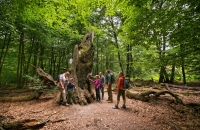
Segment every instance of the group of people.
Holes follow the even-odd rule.
[[[111,78],[111,74],[109,69],[106,69],[105,74],[106,72],[106,74],[105,78],[101,71],[98,76],[97,74],[95,77],[95,80],[90,79],[90,81],[94,82],[95,86],[96,98],[97,101],[101,101],[100,94],[100,89],[102,93],[102,101],[104,97],[104,88],[106,84],[107,86],[108,100],[107,98],[108,103],[113,103],[112,86]],[[117,92],[118,90],[117,97],[117,103],[111,108],[116,109],[120,108],[118,107],[120,100],[120,96],[122,96],[123,100],[123,105],[120,107],[125,109],[126,107],[125,91],[124,87],[124,83],[125,79],[124,74],[123,72],[119,72],[118,77],[118,83]]]
[[[113,103],[112,86],[111,78],[111,74],[109,69],[106,69],[105,73],[106,73],[105,77],[102,73],[103,72],[99,72],[99,75],[93,76],[90,74],[89,78],[90,76],[89,80],[95,84],[96,100],[96,101],[101,102],[101,98],[103,101],[104,97],[104,86],[105,88],[107,84],[107,88],[108,98],[106,101],[108,101],[108,103]],[[74,84],[73,83],[73,78],[69,78],[70,73],[68,72],[65,73],[60,75],[59,81],[59,85],[61,92],[61,96],[64,105],[72,104],[73,102],[72,98],[73,96],[73,92],[75,88]],[[117,91],[118,89],[117,98],[117,104],[116,104],[111,108],[116,109],[120,108],[118,107],[120,100],[120,96],[122,96],[123,100],[123,106],[122,104],[121,108],[126,108],[125,90],[123,86],[124,86],[125,77],[124,76],[123,72],[119,72],[118,77],[118,84]],[[68,94],[67,99],[69,101],[66,101],[66,90]],[[101,90],[102,95],[101,97],[100,92]],[[94,78],[91,78],[92,77]]]
[[[73,82],[73,78],[68,77],[70,76],[70,71],[69,73],[68,71],[64,73],[59,75],[59,80],[58,85],[60,89],[61,93],[60,96],[60,100],[62,100],[62,104],[68,106],[69,104],[73,104],[73,98],[72,100],[73,94],[73,93],[76,88]],[[66,92],[67,94],[67,99],[66,96]]]

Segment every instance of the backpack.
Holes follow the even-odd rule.
[[[112,85],[115,81],[115,78],[113,73],[110,73],[111,79],[111,83]]]
[[[128,80],[125,79],[124,82],[124,87],[123,85],[124,89],[126,89],[130,87]]]

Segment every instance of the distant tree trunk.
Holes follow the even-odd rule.
[[[45,47],[42,45],[40,45],[40,53],[39,64],[41,65],[39,65],[43,70],[44,68],[44,55]]]
[[[108,51],[106,51],[106,56],[105,54],[106,59],[105,57],[106,62],[105,60],[106,69],[109,68],[109,63],[108,58],[109,60]]]
[[[99,70],[98,68],[99,66],[99,52],[98,51],[99,47],[98,42],[98,38],[97,36],[96,49],[96,65],[95,74],[98,74]]]
[[[170,81],[168,82],[173,83],[174,81],[175,69],[175,63],[174,65],[173,63],[171,72]]]
[[[129,43],[126,48],[126,50],[128,53],[126,55],[126,66],[127,64],[126,73],[126,77],[130,77],[129,78],[131,77],[131,73],[132,69],[131,71],[132,67],[132,57],[131,50],[131,46]]]
[[[0,87],[1,85],[1,77],[3,66],[5,59],[6,56],[8,51],[9,45],[11,41],[11,32],[8,33],[7,31],[9,30],[7,30],[4,37],[4,41],[2,47],[0,57]],[[8,41],[7,38],[7,34],[8,36]]]
[[[182,56],[181,60],[182,58],[181,62],[182,72],[183,80],[183,82],[186,86],[186,80],[185,71],[184,62],[184,58]]]
[[[159,83],[165,82],[169,82],[169,78],[168,74],[166,70],[166,66],[167,64],[165,59],[166,55],[165,57],[166,45],[166,32],[162,32],[163,36],[162,34],[163,37],[162,38],[163,40],[157,44],[157,48],[159,51],[159,55],[160,61],[162,64],[160,68],[160,72]]]
[[[103,64],[105,63],[103,57],[103,53],[102,55],[103,51],[103,47],[101,45],[101,56],[100,69],[102,73],[103,71]]]
[[[118,41],[117,34],[115,30],[116,30],[114,26],[114,22],[111,16],[110,21],[113,31],[113,35],[115,40],[115,45],[117,49],[119,50],[119,48]],[[123,69],[121,58],[120,53],[118,50],[118,58],[120,68],[122,72],[124,72]]]
[[[159,83],[163,83],[164,81],[164,70],[165,72],[163,65],[160,69],[159,79]]]
[[[23,87],[22,82],[23,68],[24,53],[24,32],[22,31],[20,35],[19,51],[18,54],[18,61],[17,74],[17,78],[18,86],[19,88]]]
[[[184,60],[185,56],[184,58],[185,50],[184,44],[180,44],[180,52],[181,62],[182,72],[183,82],[186,86],[186,82],[185,69],[184,65],[185,67],[185,60],[184,62],[185,58]],[[181,26],[181,21],[178,21],[178,27],[180,30]]]
[[[34,66],[38,66],[38,59],[39,45],[38,44],[34,44],[34,50],[33,63]],[[34,68],[33,71],[33,75],[37,74],[36,73]],[[37,40],[36,43],[38,42]]]
[[[29,67],[31,63],[31,60],[33,53],[32,54],[33,51],[34,39],[35,41],[34,37],[31,38],[31,42],[30,45],[31,43],[29,51],[30,51],[30,52],[28,56],[27,55],[28,59],[25,65],[24,70],[24,74],[27,75],[28,75],[29,71]],[[24,83],[26,84],[27,87],[27,79],[24,79]]]
[[[166,68],[164,68],[165,81],[165,83],[169,83],[169,76],[166,70]]]
[[[53,67],[52,65],[53,69],[52,73],[51,73],[54,78],[56,70],[57,57],[55,56],[56,54],[55,53],[55,49],[53,49],[52,52],[52,63]],[[58,57],[61,58],[61,56]]]
[[[53,66],[52,68],[53,64],[53,60],[54,54],[53,55],[54,51],[54,49],[55,48],[51,47],[51,58],[49,60],[49,74],[52,74],[53,73],[53,68],[52,70]],[[53,76],[54,75],[52,75],[52,76]]]

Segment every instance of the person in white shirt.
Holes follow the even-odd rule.
[[[70,73],[68,71],[64,73],[59,75],[59,88],[61,93],[61,97],[60,97],[62,100],[62,104],[67,106],[70,104],[67,104],[66,95],[66,90],[65,86],[67,85],[69,81],[69,77]]]

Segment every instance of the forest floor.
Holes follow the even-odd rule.
[[[112,107],[116,102],[116,91],[114,91],[113,94],[114,103],[109,103],[106,101],[107,97],[107,92],[105,92],[105,98],[100,102],[94,102],[90,104],[83,106],[75,104],[68,106],[59,105],[55,103],[55,99],[56,93],[52,95],[46,94],[48,93],[42,95],[39,100],[35,100],[23,102],[0,102],[0,116],[7,117],[1,122],[10,122],[17,121],[25,119],[37,119],[48,120],[43,127],[36,129],[45,130],[110,130],[200,130],[200,113],[199,106],[197,110],[180,104],[175,104],[173,98],[169,95],[164,95],[158,98],[150,97],[152,98],[148,102],[144,102],[137,100],[131,99],[127,99],[127,109],[112,109]],[[175,93],[179,94],[179,97],[185,104],[190,103],[200,103],[200,98],[199,94],[190,94],[186,93],[190,90],[177,89],[173,89]],[[136,87],[129,90],[133,92],[138,91],[147,91],[151,90],[158,91],[162,91],[162,89],[154,89],[151,87]],[[119,104],[122,105],[122,99]]]

